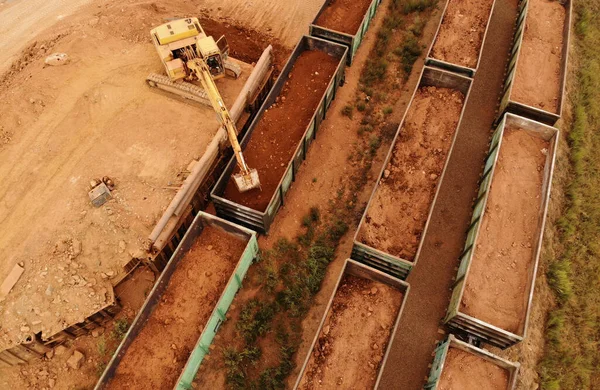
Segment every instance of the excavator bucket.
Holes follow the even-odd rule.
[[[247,174],[239,173],[233,175],[234,180],[237,187],[240,192],[245,192],[255,188],[261,188],[261,186],[258,173],[256,169],[250,169]]]

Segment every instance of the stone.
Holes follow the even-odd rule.
[[[21,332],[26,333],[30,331],[30,327],[25,325],[26,326],[21,326],[20,329]]]
[[[80,351],[76,350],[75,350],[71,356],[67,361],[67,365],[72,368],[76,370],[80,368],[85,357]]]
[[[49,389],[50,388],[54,388],[55,384],[55,379],[50,378],[48,382]]]
[[[73,251],[73,257],[75,258],[81,254],[82,250],[82,245],[81,241],[77,240],[78,239],[73,239],[72,243]]]
[[[53,349],[49,350],[49,351],[45,353],[46,358],[48,359],[52,359],[54,357],[55,351],[56,350]]]
[[[69,58],[67,54],[65,53],[54,53],[45,58],[45,64],[52,66],[58,66],[67,64],[69,62]]]
[[[47,296],[51,296],[54,290],[54,288],[50,285],[48,285],[45,291],[45,293]]]
[[[119,252],[122,253],[124,252],[126,248],[126,245],[125,241],[121,240],[118,245],[119,245]]]
[[[327,325],[323,328],[323,333],[326,335],[328,335],[330,331],[330,327],[331,326]]]
[[[431,180],[434,180],[438,178],[438,175],[434,173],[431,173],[433,174],[429,174],[431,175],[429,176]]]
[[[64,345],[60,345],[56,347],[55,346],[54,351],[55,355],[60,356],[64,354],[67,350],[67,349]]]
[[[373,287],[373,289],[372,287],[370,293],[373,295],[377,294],[378,290],[377,287]]]
[[[93,329],[91,333],[92,337],[96,338],[102,335],[105,331],[106,330],[102,327],[98,327],[98,328]]]

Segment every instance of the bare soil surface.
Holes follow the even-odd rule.
[[[372,0],[332,0],[328,6],[319,16],[315,24],[321,26],[328,28],[328,29],[345,33],[352,35],[356,34],[361,23],[365,16],[367,10],[372,2]]]
[[[476,68],[483,43],[484,36],[494,0],[475,1],[463,0],[449,0],[445,14],[443,18],[437,38],[432,49],[432,57],[447,62],[471,68]]]
[[[457,348],[450,348],[446,357],[438,386],[438,390],[478,390],[482,389],[491,390],[507,390],[510,377],[509,371],[475,354],[469,353]]]
[[[323,4],[323,0],[289,0],[285,1],[277,0],[244,1],[236,0],[196,0],[192,2],[197,4],[201,12],[213,19],[266,33],[278,39],[287,47],[293,47],[303,35],[308,33],[308,26],[313,20]]]
[[[148,88],[143,81],[150,72],[161,73],[163,69],[149,38],[149,29],[175,15],[195,15],[198,9],[193,3],[178,1],[159,6],[152,2],[131,1],[103,2],[81,8],[72,15],[62,14],[64,8],[56,7],[44,17],[55,22],[52,28],[37,32],[36,41],[29,44],[0,80],[0,177],[4,184],[0,193],[0,228],[5,232],[0,239],[0,247],[12,254],[0,262],[0,281],[18,261],[24,263],[25,273],[0,307],[0,350],[17,342],[26,334],[21,328],[49,336],[95,312],[103,305],[101,288],[110,289],[110,282],[118,279],[124,265],[135,256],[145,256],[146,238],[170,201],[190,161],[199,157],[217,130],[218,124],[211,109],[179,100]],[[266,35],[231,25],[203,19],[208,34],[227,35],[233,54],[255,62],[269,42]],[[93,208],[87,194],[89,181],[107,175],[116,183],[112,200],[100,208]],[[252,68],[245,63],[240,80],[223,79],[216,82],[227,103],[232,104]],[[43,65],[45,57],[54,52],[66,52],[70,58],[69,64],[55,67]],[[11,11],[26,3],[19,0],[0,14],[0,26],[11,26]],[[95,286],[93,291],[67,286],[66,282],[74,275]],[[19,20],[27,25],[32,9],[20,13]],[[281,46],[273,39],[276,52]]]
[[[339,60],[321,51],[305,51],[297,59],[292,69],[288,79],[276,102],[268,108],[253,131],[251,138],[244,150],[244,157],[249,166],[258,170],[262,189],[255,189],[240,194],[231,176],[224,193],[224,197],[235,202],[259,211],[264,211],[268,205],[313,115],[339,63]],[[237,166],[233,173],[240,172]]]
[[[360,241],[370,246],[409,261],[414,261],[435,194],[458,124],[465,97],[460,92],[446,88],[424,87],[417,91],[395,144],[392,156],[370,204],[358,237]]]
[[[529,294],[532,286],[531,275],[535,260],[535,252],[537,244],[542,196],[543,172],[549,143],[520,129],[505,129],[501,147],[480,232],[477,240],[473,259],[466,282],[461,308],[465,313],[508,331],[518,334],[522,334]]]
[[[181,260],[158,304],[144,327],[125,353],[108,388],[117,389],[137,388],[172,389],[214,308],[247,243],[208,225],[203,231],[190,250]]]
[[[551,0],[531,0],[529,5],[522,45],[518,60],[515,78],[513,83],[512,100],[554,113],[558,113],[559,98],[561,94],[561,73],[563,57],[563,29],[566,18],[566,9],[560,2]]]
[[[12,0],[10,1],[0,1],[0,36],[2,36],[0,43],[0,74],[4,73],[18,57],[20,52],[28,45],[30,40],[34,39],[41,31],[54,25],[66,16],[73,14],[82,7],[92,2],[91,0],[56,1],[34,0]]]
[[[402,293],[388,285],[351,275],[345,275],[335,295],[331,307],[300,384],[299,389],[337,388],[350,389],[369,389],[375,385],[380,366],[403,299]]]
[[[115,287],[115,295],[121,302],[125,302],[130,305],[137,308],[141,308],[148,294],[150,293],[157,278],[153,271],[147,266],[141,266],[137,267],[130,275]]]
[[[411,293],[407,299],[398,329],[410,329],[410,332],[397,331],[381,381],[381,389],[398,389],[415,390],[422,389],[425,377],[429,374],[435,343],[442,339],[441,322],[448,307],[453,279],[456,275],[457,260],[464,247],[465,233],[470,223],[473,201],[477,191],[479,178],[482,172],[482,164],[487,153],[491,130],[504,80],[505,63],[498,63],[498,58],[506,58],[512,44],[517,0],[497,0],[493,12],[478,71],[474,78],[469,100],[465,109],[454,147],[430,222],[420,255],[418,266],[414,268],[408,279],[411,286]]]

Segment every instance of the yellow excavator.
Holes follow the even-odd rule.
[[[161,89],[198,102],[212,106],[220,123],[225,129],[234,152],[240,172],[232,176],[239,191],[242,192],[261,187],[257,170],[249,168],[244,159],[237,137],[236,127],[217,88],[214,80],[229,76],[237,78],[241,72],[241,67],[228,59],[228,44],[223,36],[217,41],[205,33],[197,18],[186,18],[170,21],[151,30],[152,40],[166,70],[166,76],[154,74],[148,76],[147,83],[152,87]],[[192,83],[199,80],[202,88]]]

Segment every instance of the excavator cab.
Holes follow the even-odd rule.
[[[213,77],[213,78],[217,78],[218,76],[223,75],[224,71],[221,59],[221,56],[217,54],[211,56],[206,59],[206,63],[209,68],[210,72]]]

